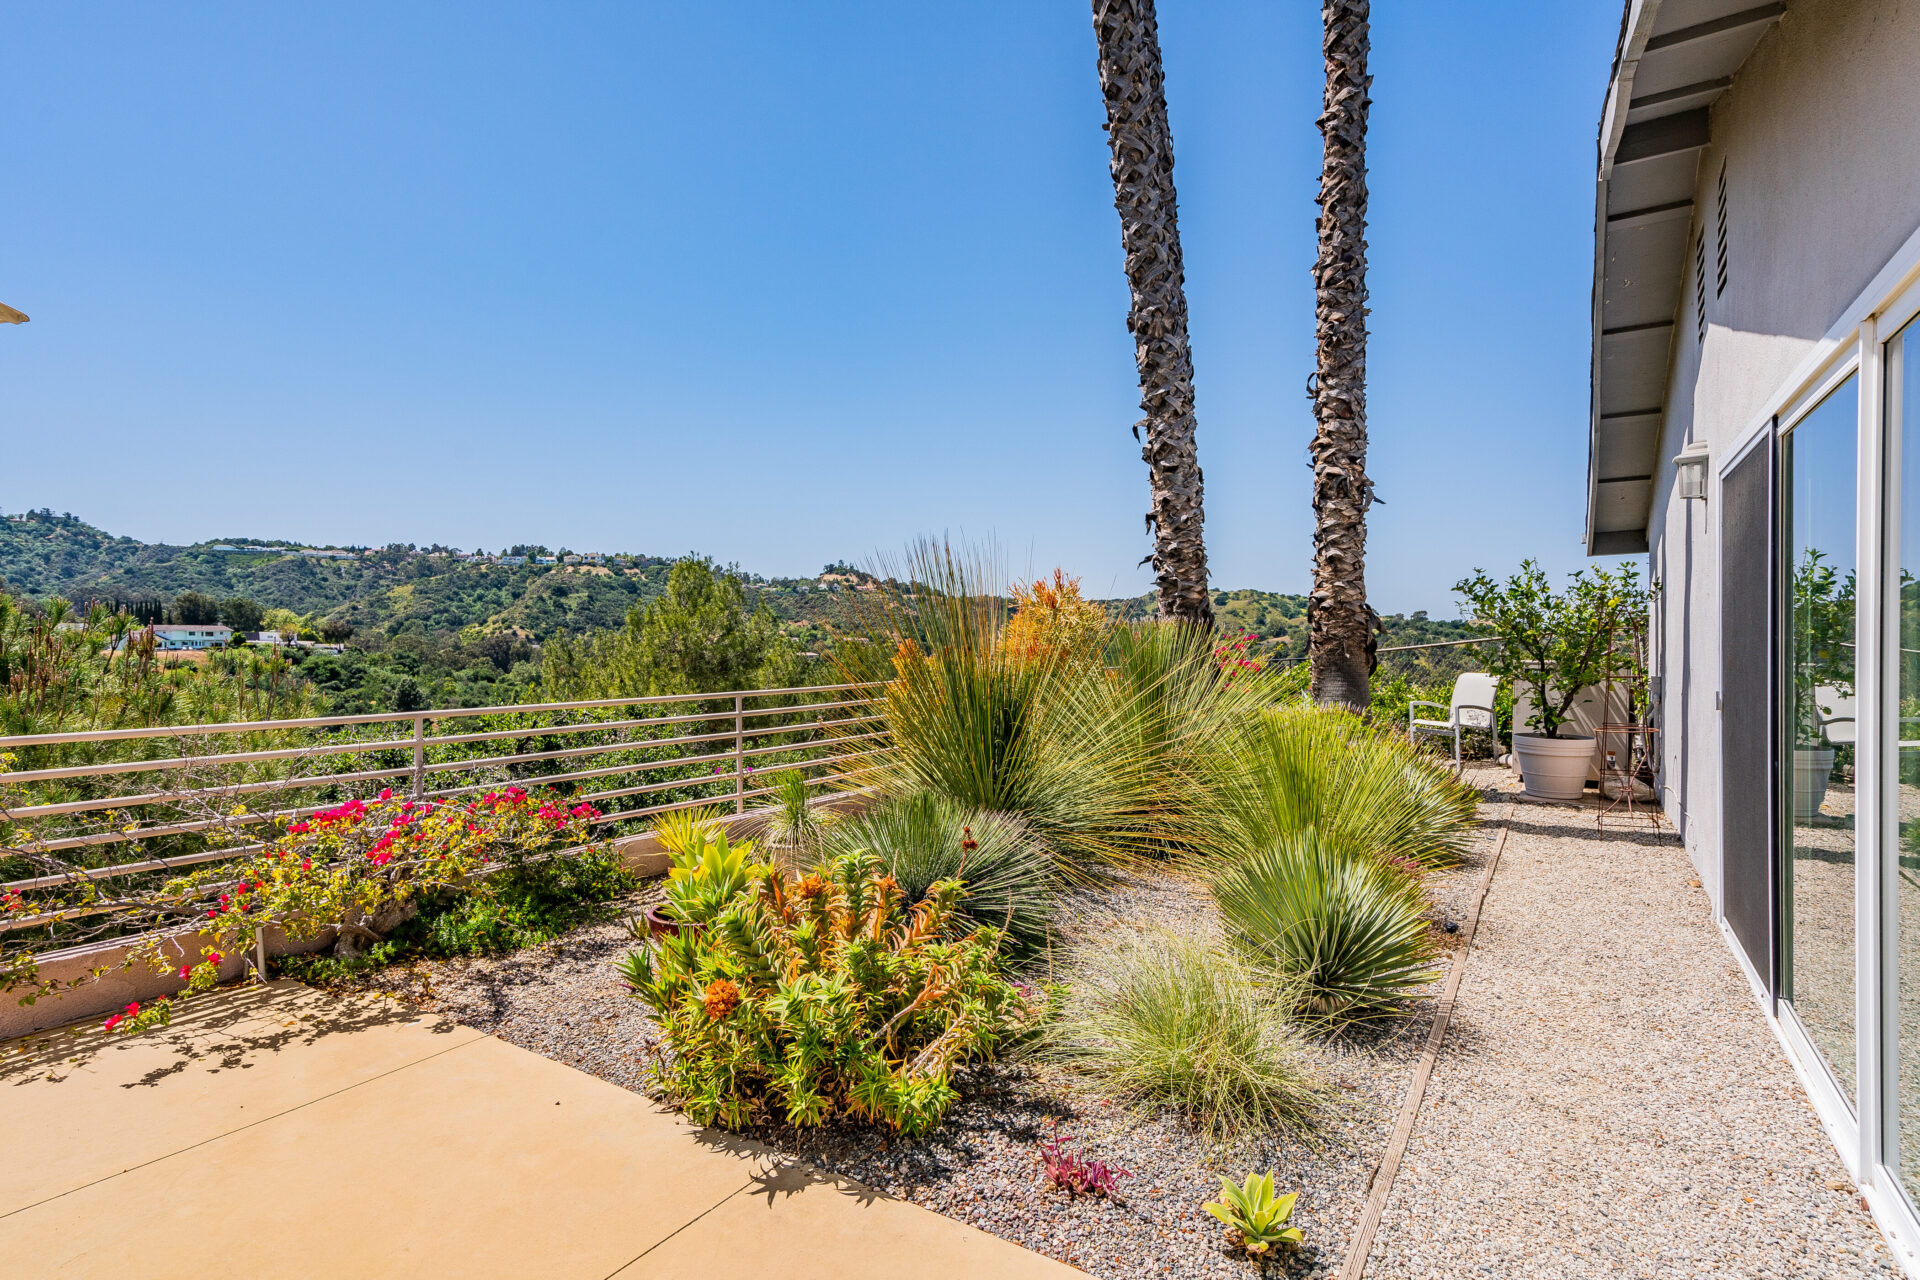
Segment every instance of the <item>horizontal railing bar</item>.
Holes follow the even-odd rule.
[[[689,780],[683,779],[630,787],[579,793],[569,799],[590,801],[603,798],[616,798],[714,782],[730,781],[736,776],[732,774],[721,774]],[[862,758],[875,754],[875,748],[865,751],[850,753],[842,756],[804,762],[807,767],[816,767],[844,760]],[[735,793],[729,792],[701,801],[705,803],[719,804],[737,799]],[[614,815],[604,814],[596,822],[614,821]],[[766,788],[763,792],[769,794],[778,788]]]
[[[39,781],[179,770],[196,767],[412,749],[414,739],[386,739],[371,743],[332,744],[198,757],[179,757],[8,773],[0,776],[0,785]],[[700,735],[682,735],[661,739],[643,739],[542,752],[438,762],[428,767],[428,772],[488,764],[507,764],[628,750],[652,750],[743,736],[749,738],[794,733],[830,725],[836,728],[883,719],[879,716],[864,716],[829,722],[748,730],[742,735],[729,731]],[[506,731],[472,737],[423,738],[424,747],[488,738],[538,736],[533,733]],[[272,786],[324,785],[345,775],[307,775]],[[230,794],[232,787],[182,791],[174,794]],[[126,807],[125,798],[104,798],[95,808]],[[733,718],[729,715],[677,718],[682,722],[702,722]],[[588,731],[601,726],[571,727],[539,732]],[[83,806],[93,802],[62,802],[71,806]],[[63,811],[84,812],[84,806]],[[119,804],[104,803],[110,799],[119,799]]]
[[[157,870],[175,869],[240,858],[269,847],[263,843],[229,849],[211,850],[81,871],[76,874],[43,877],[0,884],[0,890],[11,891],[55,887],[81,880],[99,880]],[[137,900],[125,900],[22,917],[0,918],[0,933],[11,932],[65,919],[76,919],[150,904]],[[776,788],[763,788],[737,796],[733,793],[607,813],[595,820],[595,825],[629,820],[696,807],[773,794]],[[606,798],[671,789],[677,786],[698,785],[708,779],[674,780],[641,788],[587,793],[581,799]],[[871,759],[884,751],[879,747],[808,762],[809,767]],[[814,785],[855,778],[872,771],[873,765],[861,765],[809,780]],[[601,846],[591,843],[566,852],[577,853]],[[118,940],[130,943],[151,934],[139,934]],[[723,780],[733,775],[715,775]],[[478,790],[478,786],[459,790]],[[58,950],[45,956],[62,954]]]
[[[37,781],[187,769],[198,766],[216,766],[308,757],[320,757],[383,750],[411,750],[413,739],[384,739],[373,743],[324,744],[249,752],[198,756],[169,757],[153,760],[70,766],[7,773],[0,776],[0,782],[8,785]]]
[[[408,712],[377,713],[125,729],[76,731],[0,737],[0,748],[187,736],[266,732],[297,728],[321,728],[363,724],[410,722],[418,718],[433,721],[491,715],[598,709],[642,705],[664,705],[689,702],[833,692],[880,687],[885,680],[780,689],[770,689],[465,708],[447,708]]]
[[[185,867],[240,857],[265,848],[263,843],[240,848],[205,850],[195,853],[148,859],[138,863],[118,864],[103,868],[83,869],[79,874],[42,876],[34,879],[8,882],[0,886],[0,891],[23,891],[75,883],[80,880],[97,881],[150,871]]]
[[[1465,639],[1423,643],[1410,645],[1379,648],[1375,650],[1377,654],[1400,652],[1441,647],[1448,647],[1498,642],[1502,637],[1490,636]]]
[[[212,850],[82,870],[80,874],[89,879],[106,879],[142,872],[243,856],[266,846],[252,845],[234,849]],[[46,850],[80,847],[80,843],[103,844],[125,842],[168,834],[189,834],[219,825],[226,820],[216,819],[127,833],[100,833],[91,840],[47,842],[37,847]],[[620,797],[733,780],[736,775],[725,773],[604,791],[584,792],[570,798],[577,800]],[[0,883],[0,891],[24,891],[73,882],[74,875],[55,875]],[[829,757],[795,762],[791,767],[817,767],[876,756],[883,750],[876,747]],[[281,818],[295,819],[318,810],[316,805],[246,816],[237,820],[252,825]],[[542,781],[572,781],[636,771],[628,766],[616,766],[557,776]],[[475,792],[499,784],[481,783],[458,788],[443,789],[427,794],[426,799],[441,799]],[[731,753],[701,758],[700,763],[731,760]],[[736,798],[732,792],[701,802],[718,803]],[[614,821],[617,815],[603,815],[599,822]],[[771,794],[772,787],[747,794]],[[662,765],[676,762],[654,762]]]
[[[554,726],[543,726],[455,735],[425,735],[422,740],[427,747],[554,734],[584,733],[691,723],[703,723],[736,718],[731,708],[711,713],[605,722],[591,722]],[[746,712],[745,716],[788,713],[826,707],[849,707],[874,705],[875,699],[863,699],[858,701],[812,704],[795,708],[780,708],[757,712]],[[820,720],[807,723],[821,725],[851,723],[846,720]],[[669,741],[641,739],[635,743],[655,743]],[[750,730],[748,735],[782,730]]]

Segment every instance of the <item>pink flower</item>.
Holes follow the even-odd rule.
[[[123,1019],[122,1015],[114,1015],[107,1018],[103,1025],[103,1030],[109,1032],[113,1031],[120,1023]]]

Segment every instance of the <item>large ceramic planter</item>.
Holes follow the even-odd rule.
[[[1793,812],[1796,819],[1810,816],[1817,813],[1824,799],[1833,768],[1835,753],[1832,748],[1796,748],[1794,752],[1793,779]]]
[[[1594,739],[1590,737],[1567,737],[1551,738],[1536,734],[1514,733],[1513,738],[1515,760],[1521,773],[1526,794],[1536,798],[1554,800],[1578,800],[1582,796],[1594,749]]]

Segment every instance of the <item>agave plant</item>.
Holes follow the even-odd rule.
[[[670,855],[681,857],[688,855],[696,846],[704,844],[707,835],[719,827],[721,810],[716,806],[706,805],[674,810],[657,815],[651,823],[651,833]]]
[[[724,829],[716,827],[698,832],[684,852],[675,853],[668,873],[667,900],[672,916],[681,923],[699,925],[709,923],[756,878],[772,870],[752,862],[755,845],[751,839],[732,843]]]
[[[1327,841],[1311,828],[1232,861],[1213,877],[1212,889],[1230,933],[1242,945],[1303,984],[1302,1011],[1335,1023],[1388,1017],[1403,1010],[1405,1001],[1436,978],[1424,896],[1418,884],[1403,870]]]
[[[1239,1187],[1223,1176],[1220,1201],[1204,1203],[1203,1207],[1227,1227],[1233,1243],[1255,1257],[1262,1257],[1278,1246],[1296,1246],[1303,1240],[1303,1231],[1287,1225],[1298,1197],[1297,1191],[1278,1196],[1275,1192],[1274,1174],[1271,1170],[1264,1174],[1249,1174]]]
[[[1267,849],[1310,828],[1341,848],[1388,860],[1404,859],[1428,865],[1456,863],[1467,848],[1478,800],[1476,793],[1412,749],[1399,735],[1340,710],[1284,705],[1267,711],[1237,743],[1216,783],[1222,811],[1210,843],[1221,853]]]
[[[1029,955],[1045,943],[1054,911],[1057,883],[1051,859],[1020,820],[1009,815],[970,809],[938,793],[922,791],[882,799],[870,809],[826,829],[819,846],[827,858],[866,849],[879,859],[898,883],[909,905],[925,898],[936,883],[952,880],[962,884],[954,919],[965,931],[986,924],[1004,933],[1003,951],[1014,956]]]

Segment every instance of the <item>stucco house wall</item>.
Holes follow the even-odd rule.
[[[1753,52],[1711,114],[1711,138],[1698,163],[1685,285],[1677,319],[1649,533],[1651,572],[1662,588],[1654,619],[1654,671],[1661,679],[1663,798],[1710,893],[1719,902],[1720,809],[1718,682],[1720,608],[1713,505],[1676,496],[1674,458],[1688,442],[1705,441],[1716,473],[1775,392],[1920,223],[1920,22],[1920,5],[1907,0],[1796,0]],[[1694,245],[1706,240],[1706,337],[1698,339]],[[1728,278],[1723,292],[1717,281],[1719,186],[1725,168]]]

